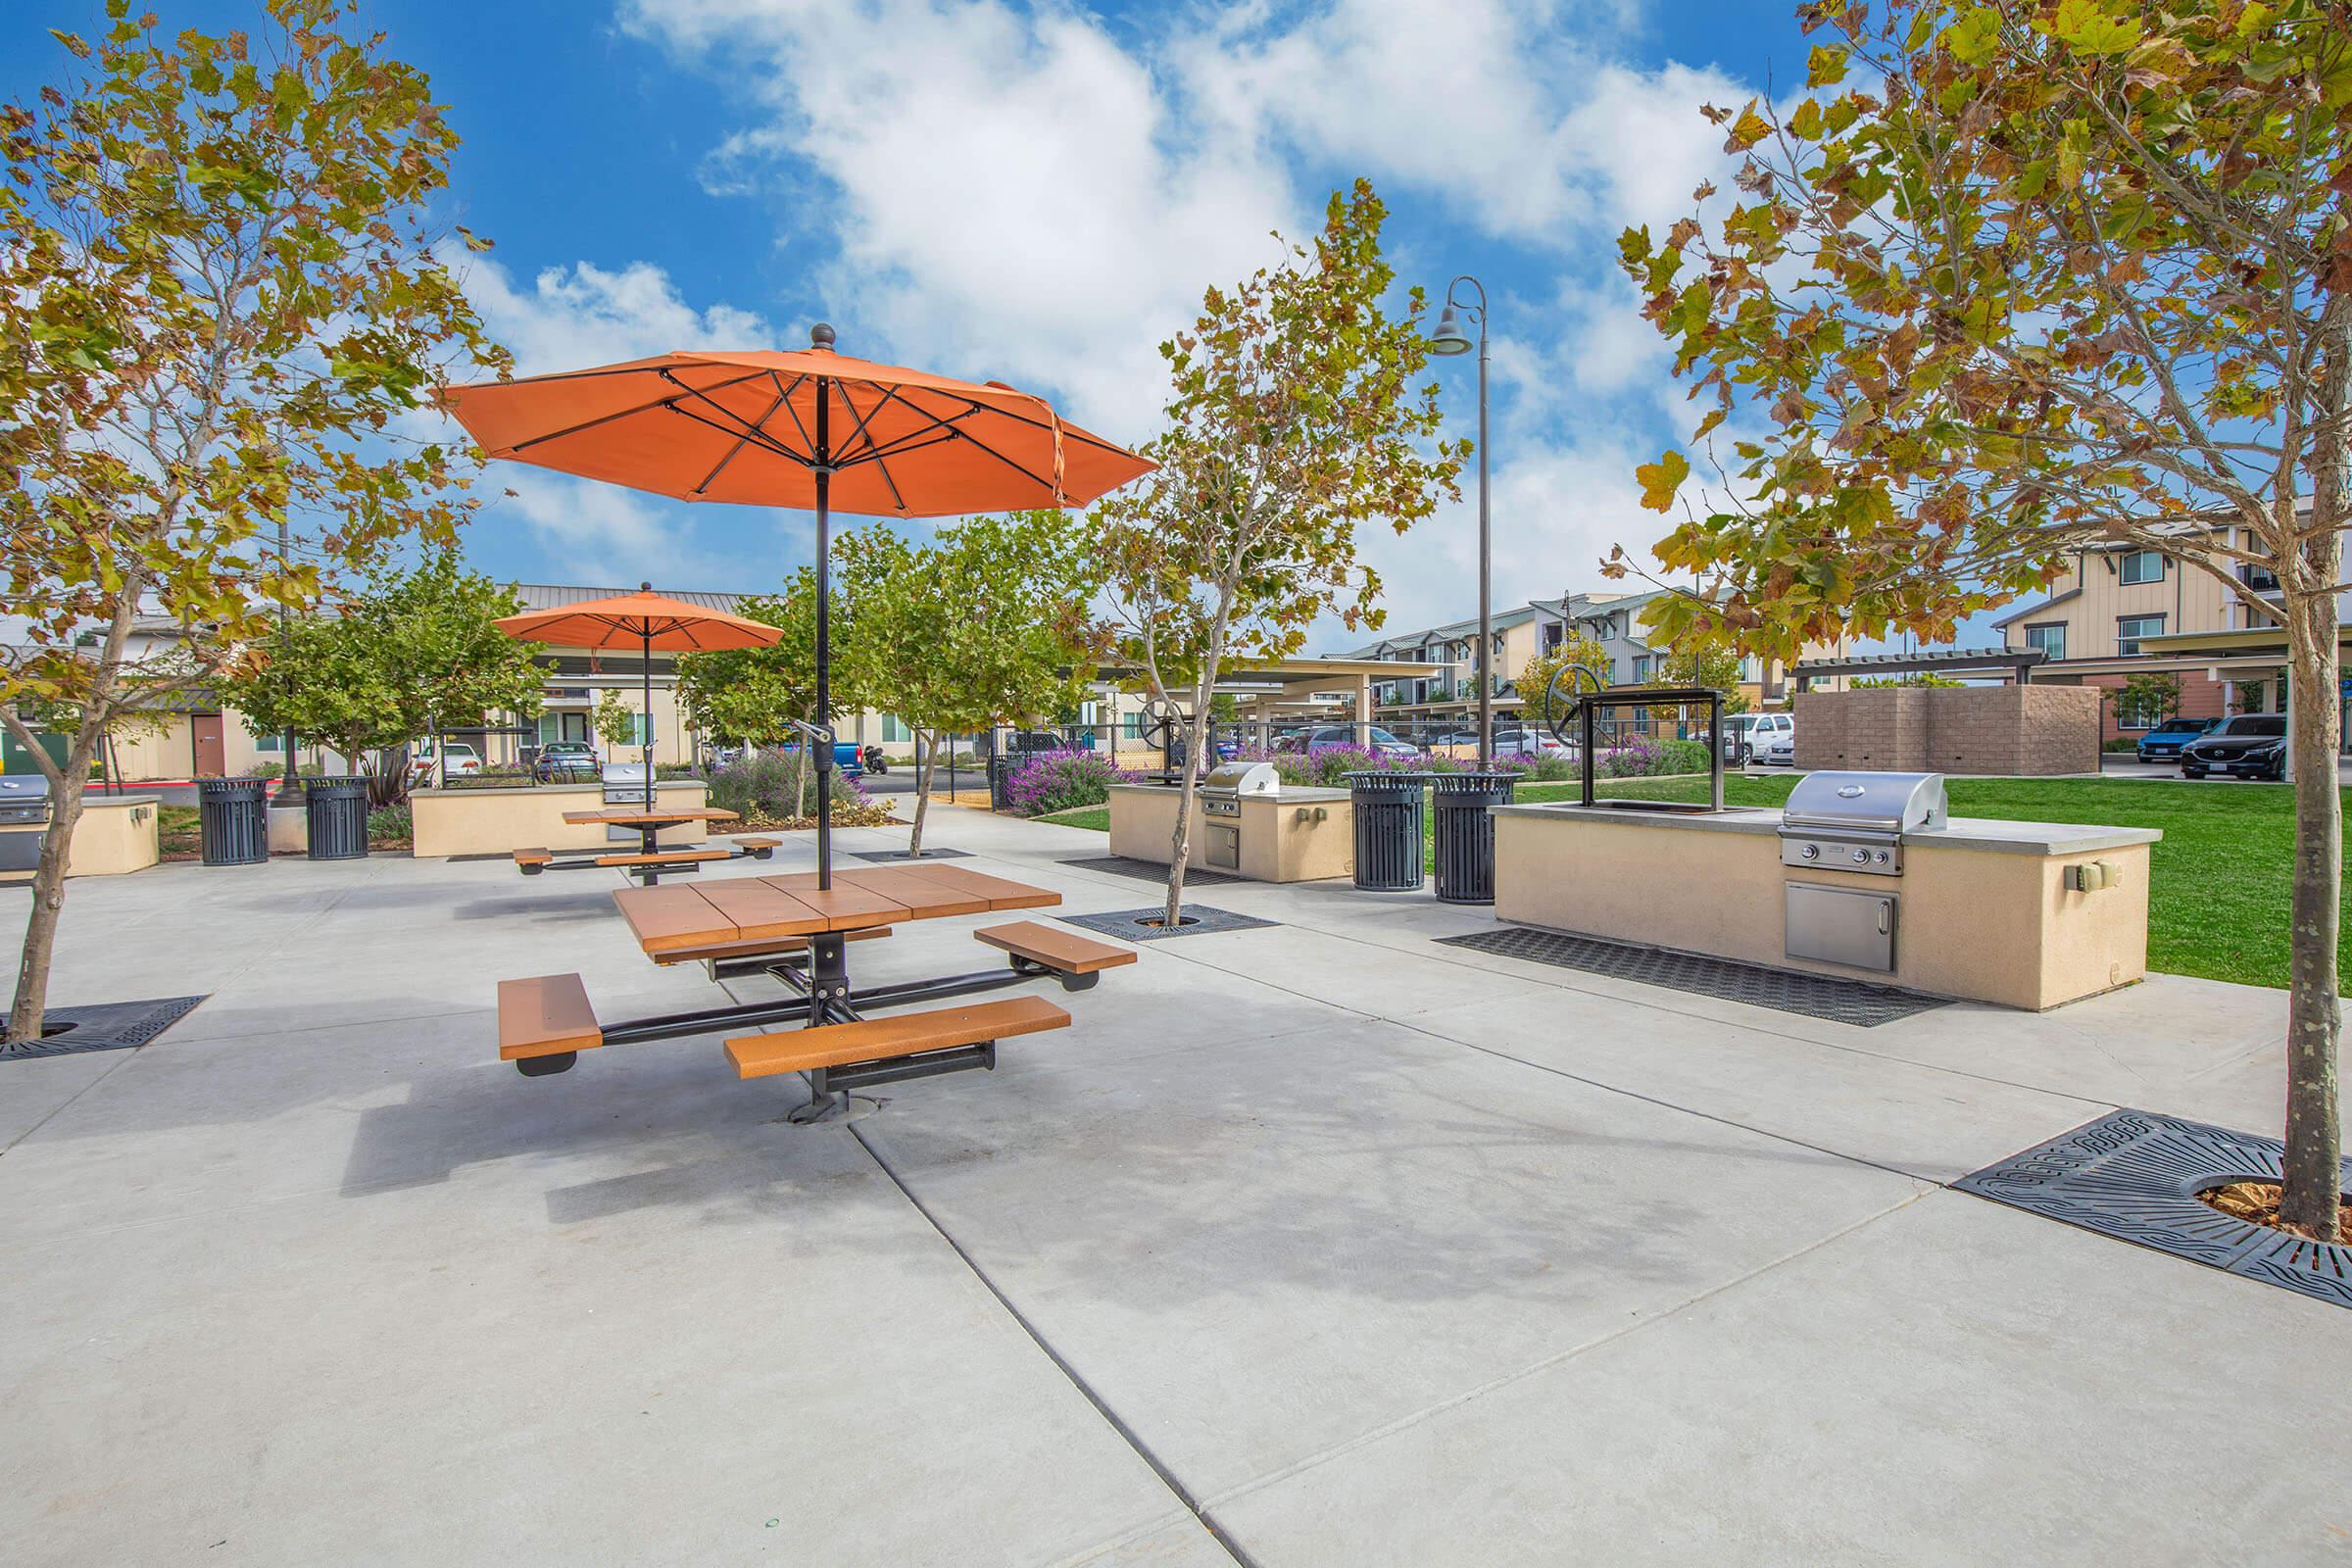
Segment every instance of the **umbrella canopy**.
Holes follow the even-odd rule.
[[[1154,468],[1152,461],[1062,420],[1045,400],[998,382],[978,383],[840,356],[831,326],[817,323],[807,351],[686,351],[594,368],[440,390],[440,400],[491,458],[519,462],[679,499],[805,509],[815,512],[814,682],[817,717],[817,885],[830,888],[829,522],[833,508],[864,514],[917,517],[1084,505]]]
[[[1044,399],[996,382],[974,383],[838,355],[820,325],[816,346],[805,351],[681,352],[591,369],[442,389],[442,400],[491,458],[516,461],[688,501],[713,501],[911,517],[1083,505],[1153,468],[1152,462],[1059,418]],[[819,477],[830,478],[820,502]]]
[[[769,646],[782,638],[782,628],[652,593],[649,582],[636,593],[607,597],[500,618],[493,623],[510,638],[584,648],[639,647],[642,659],[646,733],[642,756],[647,808],[652,809],[656,800],[653,749],[652,689],[650,655],[653,650],[695,651]]]
[[[503,617],[494,623],[510,637],[579,648],[637,647],[672,651],[702,651],[773,645],[783,634],[779,627],[652,593],[648,583],[637,593],[612,596]]]

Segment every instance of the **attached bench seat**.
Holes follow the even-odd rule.
[[[789,956],[806,951],[811,939],[808,935],[740,939],[697,948],[661,951],[649,955],[657,964],[667,965],[682,962],[727,962],[752,958]],[[837,934],[849,941],[860,941],[891,936],[894,928],[886,926],[856,929]]]
[[[801,1071],[902,1063],[905,1058],[973,1047],[991,1047],[1001,1039],[1068,1026],[1070,1013],[1042,998],[1025,996],[999,1001],[957,1004],[917,1013],[727,1039],[723,1050],[744,1080]],[[858,1082],[877,1082],[958,1066],[994,1066],[992,1048],[984,1060],[969,1056],[926,1067],[920,1062],[904,1062],[907,1069],[858,1075]],[[845,1088],[847,1075],[836,1075],[830,1087]],[[828,1087],[820,1080],[820,1097]]]
[[[601,867],[615,867],[680,864],[730,858],[733,852],[723,849],[664,850],[650,854],[637,852],[612,854],[596,857],[594,863]]]
[[[499,981],[497,1003],[501,1059],[514,1060],[524,1075],[537,1076],[564,1071],[574,1063],[577,1052],[603,1046],[603,1035],[579,974],[564,974]]]
[[[552,852],[544,848],[515,849],[513,853],[514,861],[525,876],[539,874],[553,859]]]
[[[779,845],[779,840],[762,837],[739,837],[734,838],[732,842],[737,848],[758,858],[768,858]]]
[[[1036,921],[1020,921],[974,930],[974,939],[1011,954],[1014,967],[1028,973],[1050,973],[1059,977],[1066,991],[1092,988],[1101,970],[1136,962],[1138,955],[1132,947],[1118,947],[1087,938],[1065,929]]]

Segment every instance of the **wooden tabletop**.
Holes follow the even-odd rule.
[[[573,825],[645,825],[655,823],[677,823],[702,820],[706,821],[736,820],[739,814],[727,808],[703,807],[699,808],[612,809],[567,811],[563,814],[564,822]]]
[[[739,942],[875,928],[906,920],[1059,905],[1057,893],[943,862],[939,864],[865,866],[835,871],[832,888],[819,891],[814,872],[760,877],[734,877],[617,890],[612,897],[648,955]]]

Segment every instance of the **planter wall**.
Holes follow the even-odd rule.
[[[604,826],[566,824],[564,812],[603,809],[603,790],[599,783],[512,789],[416,790],[410,797],[413,821],[413,854],[418,858],[480,854],[503,854],[518,848],[576,850],[601,848],[609,842]],[[707,805],[708,786],[702,779],[660,782],[656,799],[662,808]],[[695,823],[662,830],[659,842],[666,847],[701,842],[707,833]]]

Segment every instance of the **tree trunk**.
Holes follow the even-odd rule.
[[[919,858],[938,742],[925,731],[915,731],[916,757],[916,800],[909,843],[909,858]]]
[[[51,819],[44,834],[31,890],[32,903],[22,952],[16,991],[7,1028],[8,1043],[37,1043],[44,1027],[45,996],[65,891],[73,835],[83,809],[81,790],[70,786],[55,792]]]
[[[2288,1072],[2281,1220],[2326,1241],[2338,1240],[2340,1176],[2338,956],[2342,837],[2336,756],[2340,722],[2336,605],[2332,588],[2297,597],[2287,605],[2290,657],[2289,745],[2297,813],[2291,907]]]
[[[1212,682],[1203,679],[1196,693],[1194,712],[1188,728],[1187,754],[1181,779],[1176,823],[1172,839],[1170,867],[1163,915],[1163,929],[1174,931],[1180,925],[1183,891],[1189,854],[1193,811],[1211,716],[1209,699]]]

